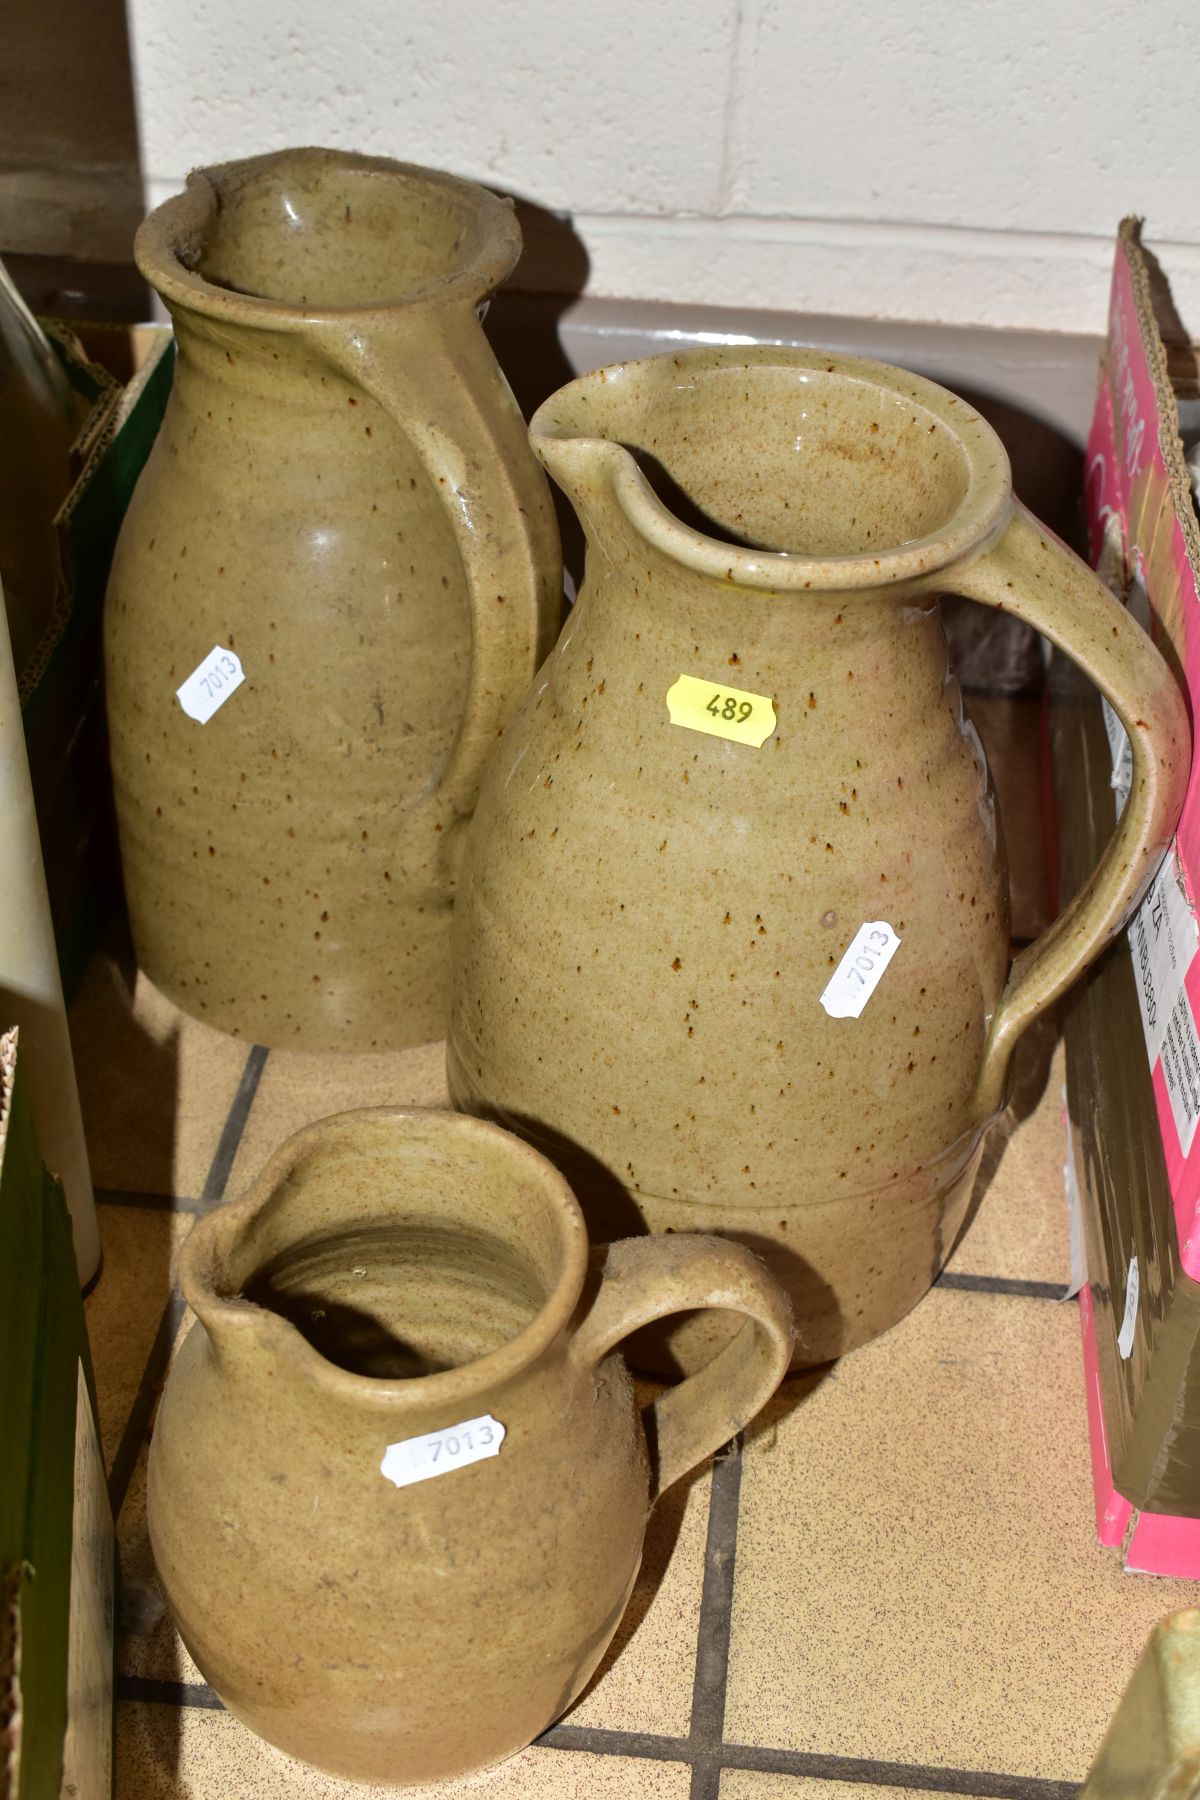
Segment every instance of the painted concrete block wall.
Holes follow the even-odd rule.
[[[1192,0],[1010,0],[990,5],[950,0],[484,0],[254,0],[129,0],[144,167],[151,199],[162,198],[195,164],[306,141],[353,147],[448,167],[568,216],[580,245],[590,294],[1086,331],[1102,330],[1115,227],[1124,212],[1141,212],[1184,314],[1200,336],[1200,198],[1192,128],[1200,86]],[[540,237],[522,272],[526,285],[562,286],[561,233]]]

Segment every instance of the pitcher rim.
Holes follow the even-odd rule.
[[[1015,506],[1008,454],[997,432],[970,402],[926,377],[877,360],[791,345],[702,346],[609,364],[573,379],[540,405],[530,420],[529,439],[540,460],[555,474],[553,446],[602,452],[614,498],[627,519],[654,548],[699,574],[725,583],[771,591],[835,592],[919,582],[988,547],[1003,530]],[[708,535],[682,522],[659,497],[627,446],[617,438],[564,428],[556,417],[566,402],[608,383],[661,373],[670,363],[685,374],[778,368],[844,376],[906,394],[931,411],[961,444],[968,472],[968,490],[951,515],[935,530],[879,553],[820,556],[743,546]]]
[[[139,271],[165,300],[206,316],[283,330],[395,315],[399,311],[461,298],[477,304],[511,272],[522,252],[522,238],[513,200],[447,171],[385,157],[319,146],[304,146],[202,166],[188,172],[184,190],[163,201],[145,217],[134,236],[134,258]],[[474,208],[482,224],[477,253],[448,275],[385,298],[379,296],[348,306],[302,305],[223,287],[188,267],[182,256],[189,246],[198,246],[218,200],[221,181],[248,179],[275,166],[290,163],[324,163],[383,177],[397,176],[451,192]]]
[[[504,1384],[532,1366],[568,1325],[581,1299],[588,1266],[588,1237],[581,1209],[569,1182],[541,1153],[500,1126],[474,1116],[437,1108],[387,1106],[346,1110],[310,1123],[287,1138],[273,1153],[241,1198],[223,1203],[197,1219],[180,1252],[179,1281],[183,1296],[216,1346],[219,1340],[211,1327],[268,1330],[278,1350],[325,1389],[352,1400],[396,1410],[426,1411]],[[563,1268],[532,1320],[496,1348],[449,1369],[411,1377],[369,1376],[342,1367],[318,1351],[288,1318],[239,1294],[220,1293],[212,1276],[217,1257],[231,1248],[245,1228],[279,1190],[309,1150],[338,1130],[389,1121],[402,1125],[409,1120],[432,1125],[437,1133],[500,1146],[509,1161],[524,1166],[557,1215]]]

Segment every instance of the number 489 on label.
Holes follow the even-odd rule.
[[[753,704],[746,700],[738,701],[732,694],[723,696],[719,693],[714,693],[705,710],[715,717],[744,724],[753,715]]]
[[[669,716],[672,724],[759,748],[775,730],[777,721],[774,701],[768,696],[719,686],[688,675],[681,675],[666,695]]]

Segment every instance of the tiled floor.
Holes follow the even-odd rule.
[[[1005,1800],[1062,1800],[1084,1773],[1153,1621],[1197,1597],[1193,1586],[1126,1574],[1094,1540],[1076,1308],[1059,1300],[1066,1276],[1061,1059],[1049,1031],[1027,1046],[1015,1117],[993,1135],[974,1218],[932,1294],[894,1331],[831,1369],[791,1380],[738,1447],[669,1495],[651,1522],[642,1575],[619,1635],[590,1691],[538,1745],[462,1790],[501,1799],[862,1800],[870,1793],[959,1793]],[[87,1304],[125,1576],[117,1769],[117,1800],[252,1800],[365,1792],[303,1770],[254,1738],[222,1709],[177,1641],[156,1582],[144,1525],[146,1451],[166,1362],[186,1325],[172,1274],[189,1216],[242,1189],[285,1135],[306,1120],[355,1104],[445,1102],[440,1046],[396,1056],[339,1060],[247,1049],[177,1014],[143,979],[98,958],[72,1011],[87,1126],[102,1208],[105,1266]],[[980,722],[1001,747],[1001,796],[1015,872],[1015,932],[1030,937],[1046,915],[1031,714]]]

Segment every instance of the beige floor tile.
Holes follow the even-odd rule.
[[[629,1606],[595,1680],[567,1717],[568,1724],[685,1737],[689,1731],[711,1481],[707,1468],[692,1480],[676,1484],[657,1506],[648,1525],[641,1570]]]
[[[98,1210],[104,1259],[99,1276],[85,1299],[85,1314],[97,1386],[100,1432],[107,1463],[111,1463],[136,1394],[173,1280],[178,1251],[191,1226],[191,1216],[148,1207],[105,1205]]]
[[[433,1789],[353,1786],[305,1768],[260,1741],[226,1712],[127,1701],[118,1710],[115,1800],[314,1800],[399,1800],[405,1795],[427,1798]],[[438,1796],[472,1795],[481,1800],[608,1800],[686,1800],[691,1775],[685,1765],[533,1747],[489,1772],[437,1787]]]
[[[722,1772],[719,1791],[721,1800],[931,1800],[928,1790],[802,1777],[766,1772],[727,1769]],[[958,1800],[951,1790],[939,1790],[951,1800]]]
[[[843,1361],[826,1379],[791,1382],[755,1430],[743,1477],[725,1733],[727,1740],[825,1753],[1074,1780],[1083,1777],[1154,1620],[1197,1599],[1195,1584],[1127,1575],[1095,1540],[1077,1312],[1054,1302],[936,1289],[899,1327]]]
[[[362,1107],[401,1104],[434,1107],[447,1107],[444,1045],[440,1042],[405,1051],[383,1054],[332,1056],[273,1050],[265,1065],[227,1189],[231,1195],[241,1192],[284,1139],[303,1126],[332,1113]]]
[[[111,958],[94,959],[71,1006],[70,1023],[93,1180],[99,1187],[199,1196],[247,1058],[247,1046],[181,1014],[139,972],[130,988],[126,975]]]
[[[1041,741],[1041,700],[994,698],[972,694],[965,699],[965,707],[981,735],[993,777],[1009,863],[1013,937],[1022,940],[1035,938],[1052,917],[1046,871],[1045,840],[1042,804]]]
[[[1066,1144],[1063,1120],[1065,1060],[1061,1039],[1054,1046],[1047,1065],[1046,1055],[1055,1027],[1038,1027],[1030,1032],[1024,1045],[1018,1047],[1016,1114],[999,1122],[986,1142],[972,1212],[947,1266],[952,1270],[1023,1279],[1068,1283],[1068,1221],[1063,1178]]]

